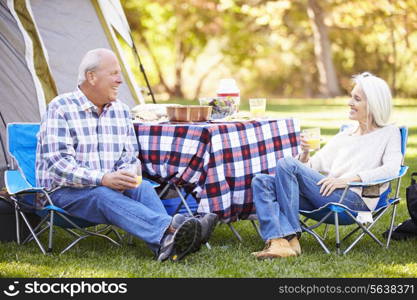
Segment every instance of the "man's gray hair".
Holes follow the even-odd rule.
[[[78,77],[78,85],[81,85],[86,79],[86,75],[85,77],[86,72],[96,70],[100,64],[102,57],[104,53],[114,53],[110,50],[105,48],[98,48],[89,51],[84,55],[79,66]]]

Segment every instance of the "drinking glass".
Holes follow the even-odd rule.
[[[250,112],[252,117],[255,118],[265,117],[266,107],[266,99],[264,98],[252,98],[250,99],[249,100]]]
[[[136,177],[137,185],[138,187],[142,182],[142,170],[141,163],[139,162],[132,165],[128,168],[129,172],[133,173]]]
[[[309,145],[310,149],[309,151],[315,151],[320,149],[320,143],[321,139],[320,128],[310,128],[302,130],[302,135],[306,140]]]

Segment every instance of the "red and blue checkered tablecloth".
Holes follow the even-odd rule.
[[[254,175],[260,173],[274,174],[277,160],[285,156],[295,156],[299,153],[300,129],[298,119],[287,119],[216,123],[164,123],[154,124],[138,123],[134,124],[139,144],[139,155],[144,168],[150,175],[168,178],[176,174],[171,180],[177,183],[194,183],[199,201],[198,213],[214,212],[219,215],[222,221],[227,222],[247,218],[256,212],[252,201],[251,180]]]

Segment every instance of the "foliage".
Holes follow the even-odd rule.
[[[130,23],[141,54],[146,60],[146,69],[151,76],[151,82],[157,90],[178,97],[184,95],[188,98],[198,97],[201,93],[212,97],[215,85],[221,77],[234,77],[239,81],[243,96],[257,95],[298,97],[303,96],[313,96],[317,93],[318,73],[315,63],[313,33],[307,13],[307,0],[281,0],[277,1],[257,0],[156,0],[121,0]],[[328,0],[319,2],[326,12],[324,22],[328,26],[333,54],[333,59],[341,86],[347,89],[352,75],[367,70],[387,79],[396,95],[406,97],[417,97],[417,87],[414,83],[414,74],[417,69],[417,16],[417,2],[413,0],[346,0]]]

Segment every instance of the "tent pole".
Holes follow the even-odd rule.
[[[130,36],[132,41],[134,53],[135,53],[135,56],[139,65],[140,70],[143,74],[149,93],[147,94],[151,95],[152,100],[155,105],[156,103],[155,98],[152,90],[150,85],[145,71],[143,66],[139,55],[137,50],[135,42],[132,35],[131,31],[129,31]]]
[[[0,139],[2,150],[3,151],[6,164],[7,169],[9,169],[10,166],[9,163],[7,156],[7,152],[6,152],[5,148],[1,134],[0,135]],[[0,116],[3,124],[7,132],[7,125],[1,112],[0,110]]]

